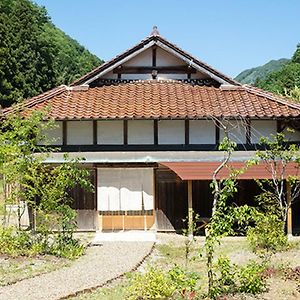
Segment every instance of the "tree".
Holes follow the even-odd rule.
[[[5,107],[22,100],[39,94],[60,84],[68,84],[76,78],[84,74],[102,63],[95,55],[93,55],[77,42],[69,37],[51,23],[50,19],[45,9],[35,4],[28,0],[0,0],[0,7],[0,105]]]
[[[277,204],[281,218],[283,222],[283,226],[285,226],[287,220],[288,212],[293,203],[295,202],[300,194],[300,180],[299,176],[290,176],[288,173],[288,167],[291,163],[295,163],[295,168],[299,170],[300,164],[299,146],[294,144],[290,144],[283,133],[277,133],[276,135],[272,135],[271,138],[262,137],[260,143],[264,150],[256,152],[256,158],[253,162],[257,163],[264,162],[267,170],[270,173],[271,179],[259,180],[257,181],[262,190],[265,194],[271,194]]]

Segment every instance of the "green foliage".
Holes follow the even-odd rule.
[[[134,274],[130,280],[130,284],[127,290],[128,294],[128,299],[136,300],[137,299],[151,299],[168,298],[172,296],[176,289],[175,285],[172,281],[170,277],[162,270],[154,267],[149,267],[144,274],[140,273]]]
[[[287,237],[283,230],[284,222],[275,214],[270,214],[258,213],[254,219],[255,223],[255,227],[250,227],[247,231],[247,238],[249,242],[251,249],[255,252],[265,251],[269,252],[273,252],[280,251],[286,249],[288,242]]]
[[[193,299],[199,290],[199,280],[200,278],[198,273],[185,271],[178,266],[175,266],[167,272],[155,267],[148,267],[144,274],[140,273],[136,273],[131,276],[128,288],[127,289],[128,299],[136,300],[137,299],[179,299]]]
[[[240,286],[239,287],[239,292],[254,294],[252,295],[258,294],[266,290],[266,280],[263,275],[264,269],[265,271],[265,266],[257,263],[258,262],[252,261],[249,263],[240,270],[239,275]]]
[[[210,298],[216,299],[220,296],[229,294],[244,293],[256,295],[266,290],[266,279],[264,276],[264,272],[266,268],[264,264],[260,264],[254,261],[251,261],[246,265],[240,268],[236,265],[231,263],[227,257],[220,257],[217,262],[216,267],[216,275],[215,283],[211,291]]]
[[[0,0],[0,7],[0,104],[3,106],[8,106],[25,98],[31,97],[56,86],[63,83],[67,84],[71,82],[74,78],[84,74],[102,62],[97,57],[91,54],[83,47],[66,35],[52,24],[45,8],[39,6],[28,0]]]
[[[78,241],[74,238],[70,239],[66,242],[62,243],[60,234],[45,237],[42,233],[37,233],[33,235],[32,232],[19,230],[13,227],[0,227],[0,253],[8,255],[13,257],[20,256],[33,256],[40,255],[49,254],[70,259],[73,259],[83,254],[85,249],[84,246],[80,245]]]
[[[272,72],[267,75],[265,79],[260,79],[256,82],[256,86],[261,88],[275,93],[279,93],[283,95],[289,94],[295,87],[300,87],[300,49],[299,44],[290,62],[283,65],[283,67],[276,71]]]
[[[272,72],[274,72],[280,69],[289,62],[289,60],[284,58],[276,60],[272,60],[265,64],[264,65],[249,69],[243,71],[238,75],[234,78],[239,82],[245,84],[249,84],[253,85],[258,81],[256,80],[261,80],[265,79],[268,74]]]
[[[29,211],[32,232],[28,235],[20,230],[20,220],[22,212],[18,208],[19,227],[19,231],[11,235],[13,241],[17,241],[16,245],[13,243],[11,252],[16,251],[17,254],[28,255],[30,251],[41,253],[47,253],[69,258],[73,258],[83,253],[84,249],[73,237],[73,233],[76,226],[76,212],[70,207],[72,200],[69,193],[71,189],[77,185],[90,190],[93,188],[89,180],[89,172],[80,165],[81,159],[71,160],[65,155],[65,162],[57,166],[50,166],[42,162],[47,156],[47,152],[43,154],[35,152],[43,152],[48,149],[37,145],[38,140],[43,138],[43,131],[52,126],[51,122],[43,122],[44,113],[36,112],[26,118],[23,118],[17,114],[10,116],[1,123],[0,132],[0,173],[5,175],[5,181],[13,187],[13,191],[9,197],[5,199],[6,203],[12,203],[21,208],[21,201],[26,203]],[[25,237],[30,246],[18,248],[19,239]],[[24,253],[20,252],[24,248]],[[56,230],[59,234],[55,234]]]

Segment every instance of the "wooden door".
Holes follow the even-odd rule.
[[[175,173],[169,170],[162,169],[158,169],[156,172],[156,219],[157,229],[163,231],[178,231],[182,230],[186,226],[183,220],[187,218],[188,211],[187,190],[187,182],[182,181]]]

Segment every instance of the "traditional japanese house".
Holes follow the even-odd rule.
[[[228,130],[230,138],[237,143],[237,148],[232,157],[232,163],[241,166],[253,155],[261,136],[268,136],[279,131],[284,131],[292,142],[300,142],[299,122],[300,114],[300,105],[282,97],[250,86],[242,85],[186,52],[162,37],[154,26],[153,33],[138,44],[80,78],[69,86],[61,86],[24,102],[24,109],[29,111],[43,109],[49,107],[48,117],[56,120],[57,128],[48,133],[50,137],[55,137],[54,147],[59,145],[60,149],[48,158],[47,163],[61,163],[66,152],[72,157],[78,156],[86,158],[84,163],[91,171],[91,176],[96,188],[94,193],[86,193],[79,189],[72,191],[75,198],[74,206],[78,211],[78,224],[80,229],[97,230],[152,229],[166,231],[180,230],[191,208],[203,218],[210,218],[212,195],[209,185],[211,181],[213,171],[223,158],[223,153],[218,150],[218,145],[224,136],[224,131],[220,123],[225,124]],[[253,178],[268,178],[267,170],[260,165],[243,174],[239,181],[237,194],[234,200],[237,204],[252,204],[255,196],[259,191]],[[293,229],[296,233],[300,226],[300,205],[295,204],[293,208]],[[296,131],[292,134],[286,130],[288,126],[293,127]],[[289,222],[291,231],[291,217]]]

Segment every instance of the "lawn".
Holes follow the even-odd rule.
[[[44,256],[28,258],[29,257],[18,257],[14,258],[1,255],[0,258],[0,286],[2,286],[14,283],[18,281],[48,272],[50,272],[69,265],[70,261],[66,259],[59,258],[52,256]]]
[[[248,300],[253,299],[268,299],[272,300],[291,299],[300,299],[300,294],[298,291],[298,281],[294,280],[286,279],[283,270],[300,266],[300,245],[299,240],[292,241],[292,245],[288,251],[278,253],[273,256],[270,263],[271,267],[277,270],[267,281],[268,287],[268,291],[258,296],[242,295],[228,296],[222,299],[233,300],[244,299]],[[148,265],[157,266],[166,270],[172,267],[176,264],[181,266],[185,266],[185,240],[182,236],[170,234],[159,234],[158,237],[159,240],[153,253],[149,259],[140,267],[140,272]],[[233,262],[241,266],[246,264],[249,260],[253,259],[258,260],[257,256],[252,253],[245,238],[236,237],[234,238],[228,238],[223,240],[217,251],[218,255],[228,256]],[[88,300],[86,299],[101,300],[126,299],[126,288],[129,281],[126,276],[121,279],[104,288],[97,289],[88,293],[82,294],[70,299],[77,300]],[[188,265],[189,269],[199,272],[205,280],[206,276],[205,269],[205,258],[201,257],[204,241],[203,237],[197,239],[192,248]]]

